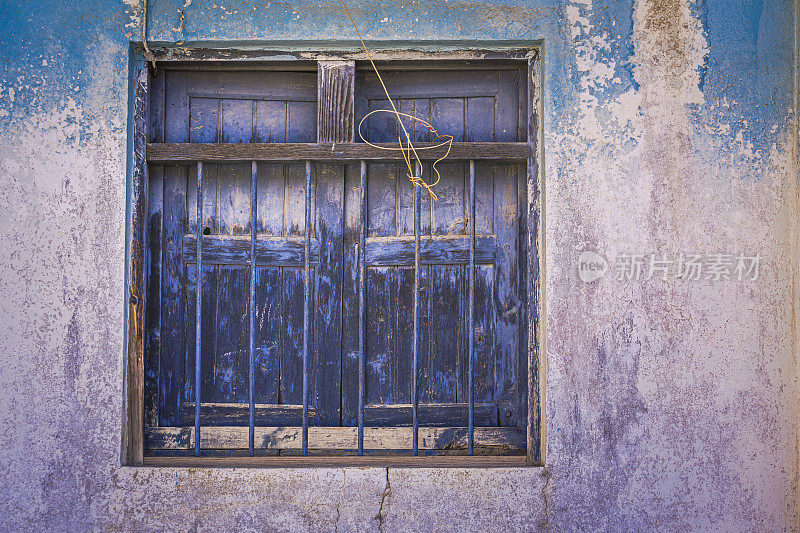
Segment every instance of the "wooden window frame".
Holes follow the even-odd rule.
[[[470,62],[470,66],[487,59],[527,61],[527,141],[520,143],[455,143],[450,156],[457,159],[480,153],[480,159],[527,159],[527,249],[527,267],[526,271],[528,383],[527,453],[523,456],[399,456],[157,457],[144,457],[144,356],[146,272],[147,163],[164,159],[194,161],[198,159],[231,160],[269,159],[274,160],[375,160],[401,156],[396,152],[385,152],[354,142],[354,123],[340,119],[348,114],[325,112],[330,108],[318,104],[318,143],[157,145],[147,143],[151,71],[140,48],[131,54],[128,179],[130,188],[128,219],[126,337],[124,416],[121,463],[128,466],[318,467],[369,466],[392,467],[498,467],[541,466],[545,460],[545,376],[544,253],[542,111],[542,49],[540,43],[472,43],[468,45],[444,44],[431,51],[431,42],[412,47],[395,48],[374,44],[373,58],[378,61],[402,61],[412,69],[444,61]],[[365,54],[353,46],[344,46],[338,50],[286,50],[274,49],[246,50],[186,48],[155,51],[157,64],[169,67],[208,68],[209,62],[225,62],[224,69],[286,69],[304,63],[303,69],[316,62],[320,81],[324,71],[367,59]],[[326,93],[322,83],[318,86],[318,102],[325,103]],[[409,428],[384,428],[396,431]]]

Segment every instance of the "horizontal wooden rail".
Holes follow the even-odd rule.
[[[400,266],[413,265],[414,261],[415,245],[413,237],[375,237],[366,239],[366,252],[365,259],[368,266]],[[420,239],[420,264],[467,264],[469,260],[469,236],[464,235],[456,236],[425,236]],[[302,266],[304,261],[303,237],[256,237],[256,263],[262,265]],[[203,236],[203,264],[249,264],[250,245],[250,236]],[[492,264],[499,252],[497,238],[493,236],[477,236],[475,244],[475,261],[479,264]],[[183,238],[183,249],[184,261],[190,263],[196,260],[196,235],[186,234]],[[318,262],[320,245],[318,239],[311,239],[310,258],[312,265]]]
[[[154,163],[205,161],[304,161],[402,160],[402,152],[382,150],[362,143],[349,142],[345,143],[151,143],[147,145],[146,157],[149,162]],[[465,142],[453,143],[448,160],[526,160],[531,152],[528,143],[506,142]],[[426,160],[434,160],[444,156],[447,151],[445,147],[428,150],[422,150],[431,143],[415,144],[421,159]],[[386,144],[388,148],[397,144]]]
[[[467,234],[457,236],[421,236],[420,241],[420,264],[468,264],[470,255],[470,238]],[[368,266],[393,266],[414,265],[415,241],[413,236],[406,237],[381,237],[367,238],[365,259]],[[494,263],[497,252],[497,238],[493,236],[481,236],[476,238],[475,250],[477,263],[487,264]]]
[[[302,266],[304,262],[304,237],[258,237],[256,241],[256,263],[267,265],[294,266]],[[203,264],[249,264],[251,249],[250,235],[244,236],[203,236]],[[196,253],[196,236],[187,233],[183,239],[184,262],[194,262]],[[318,262],[320,245],[318,239],[311,239],[310,259],[312,263]]]
[[[358,445],[358,427],[328,427],[310,426],[309,430],[309,448],[324,450],[355,450]],[[188,450],[194,447],[194,427],[157,427],[145,429],[145,448],[149,450]],[[249,442],[249,427],[203,426],[200,436],[201,449],[226,450],[247,449]],[[410,450],[412,446],[412,433],[410,428],[386,427],[364,427],[364,448],[368,450]],[[435,450],[467,448],[468,427],[419,427],[419,449]],[[526,445],[525,428],[503,427],[475,427],[475,446],[494,446],[523,453]],[[255,449],[268,450],[297,450],[301,448],[302,427],[255,427]]]
[[[249,403],[203,403],[201,405],[201,418],[204,426],[247,426],[249,422]],[[254,404],[254,421],[256,426],[293,426],[302,424],[302,405]],[[195,408],[195,402],[183,402],[179,409],[179,426],[190,426]],[[309,410],[309,418],[315,425],[317,415],[316,411],[312,406]]]
[[[206,426],[244,426],[248,425],[249,404],[241,403],[201,403],[201,419]],[[419,404],[419,417],[422,425],[440,427],[448,426],[467,420],[468,403],[447,403],[445,404]],[[300,425],[302,418],[302,405],[255,404],[254,408],[255,424],[259,426],[289,426]],[[408,404],[393,404],[389,405],[365,405],[365,424],[375,426],[391,426],[395,427],[410,426],[412,418],[412,406]],[[475,403],[475,426],[486,426],[490,427],[498,425],[498,407],[492,403]],[[186,402],[181,405],[179,412],[179,422],[182,427],[193,424],[195,409],[194,402]],[[317,425],[317,414],[314,406],[309,406],[309,418],[312,425]]]

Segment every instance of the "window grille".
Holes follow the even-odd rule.
[[[132,294],[141,291],[134,316],[140,325],[143,379],[141,399],[129,394],[129,402],[141,402],[140,439],[128,444],[151,462],[247,455],[267,464],[363,464],[355,457],[381,462],[419,457],[420,464],[536,464],[539,460],[540,397],[537,344],[538,308],[538,52],[499,53],[500,59],[463,61],[424,59],[380,62],[401,111],[424,114],[456,137],[444,170],[463,180],[463,197],[444,199],[464,208],[458,231],[440,236],[436,229],[437,206],[402,173],[395,172],[396,190],[412,191],[410,207],[403,205],[400,193],[391,202],[369,187],[373,175],[385,181],[385,166],[399,162],[401,156],[355,141],[354,130],[359,118],[384,102],[374,92],[372,73],[350,58],[291,63],[263,62],[235,64],[213,61],[160,62],[154,78],[141,68],[135,109],[137,130],[145,129],[141,111],[150,108],[146,151],[136,150],[140,169],[149,167],[150,191],[141,187],[148,209],[133,212],[141,227],[148,212],[148,232],[134,226],[134,251],[139,243],[147,271],[131,277]],[[281,404],[282,385],[260,405],[256,368],[269,357],[259,339],[267,316],[258,312],[265,306],[260,284],[268,266],[292,270],[294,287],[302,286],[301,395]],[[215,402],[207,390],[209,342],[219,342],[207,336],[209,266],[218,285],[224,264],[228,276],[238,276],[239,297],[227,295],[246,316],[246,356],[246,374],[239,368],[234,380],[240,386],[227,402]],[[370,312],[372,270],[394,269],[394,298],[412,308],[392,311],[395,323],[410,318],[410,367],[408,403],[402,385],[369,399],[370,379],[369,339],[383,339]],[[339,326],[338,409],[321,406],[323,361],[315,351],[327,338],[316,320],[324,290],[339,291]],[[263,231],[261,215],[270,210],[263,174],[278,171],[294,184],[295,205],[302,187],[302,224],[274,238]],[[447,353],[456,368],[452,397],[434,397],[430,363],[436,355],[420,349],[435,344],[440,310],[453,320],[458,354]],[[319,212],[328,200],[319,196],[323,174],[339,171],[342,220],[334,237],[344,243],[333,259],[340,262],[338,283],[324,281],[331,244]],[[241,179],[249,169],[248,207],[223,225],[219,216],[222,168]],[[371,229],[371,202],[394,204],[396,227],[401,207],[406,227],[389,235]],[[440,305],[435,277],[441,264],[454,270],[458,295]],[[394,126],[382,117],[364,121],[368,138],[377,143],[397,138]],[[185,178],[185,211],[167,212],[166,203],[174,200],[168,183]],[[476,180],[485,189],[491,179],[491,193],[481,194],[481,210],[494,210],[479,230],[476,218]],[[357,389],[353,382],[345,331],[356,332]],[[483,347],[490,336],[515,336],[513,355],[499,342],[476,355],[476,342]],[[168,355],[164,326],[172,324],[186,340]],[[169,123],[184,104],[188,130],[170,134],[180,121]],[[164,97],[173,84],[181,87],[181,105]],[[183,365],[183,376],[167,375],[165,360]],[[312,99],[307,85],[309,68],[316,69],[316,95]],[[504,216],[511,221],[500,238],[495,227]],[[420,152],[424,162],[441,157],[440,151]],[[415,130],[415,143],[425,147],[427,133]],[[431,171],[428,163],[414,166],[417,177]],[[511,259],[500,274],[495,264],[500,256]],[[355,286],[347,288],[346,269],[354,270]],[[397,325],[388,335],[407,342]],[[510,88],[516,99],[490,93]],[[284,125],[261,126],[281,115]],[[218,290],[215,320],[224,303]],[[167,244],[182,250],[167,258]],[[476,401],[476,381],[482,385],[481,401]],[[136,432],[136,415],[129,415],[129,426]],[[506,275],[504,285],[486,279]],[[421,351],[425,351],[427,368],[422,370]],[[483,316],[476,318],[476,297]],[[174,304],[183,298],[183,314]],[[457,301],[456,314],[447,306]],[[507,297],[496,294],[501,285]]]

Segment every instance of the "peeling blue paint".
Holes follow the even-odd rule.
[[[4,2],[0,8],[3,14],[0,24],[0,87],[5,89],[0,100],[0,105],[16,115],[21,111],[48,106],[53,101],[63,101],[68,98],[82,99],[98,68],[116,71],[118,76],[126,70],[126,21],[130,20],[131,10],[120,1],[108,2],[74,2],[62,0],[55,2]],[[97,65],[98,60],[105,59],[105,48],[109,46],[116,47],[118,61],[113,64]],[[15,88],[14,103],[9,100],[7,87]]]
[[[697,0],[690,4],[690,13],[700,22],[702,35],[708,40],[709,36],[708,21],[708,9],[707,0]],[[705,79],[708,72],[708,56],[706,55],[699,72],[699,77],[700,77],[698,86],[701,91],[705,84]]]
[[[709,43],[709,52],[705,67],[701,74],[701,86],[707,102],[697,119],[715,120],[730,125],[734,136],[741,131],[746,141],[752,142],[756,149],[768,149],[784,134],[791,114],[793,87],[793,71],[787,66],[792,64],[794,47],[793,18],[794,3],[788,0],[749,0],[732,4],[724,2],[710,2],[697,12]],[[712,112],[708,107],[713,105],[717,110]]]

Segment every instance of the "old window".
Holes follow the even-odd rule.
[[[399,154],[369,147],[355,131],[368,111],[390,107],[371,67],[356,56],[310,61],[161,61],[153,74],[141,67],[135,90],[134,200],[129,343],[129,461],[154,464],[251,455],[257,464],[534,464],[539,460],[540,395],[536,344],[538,313],[538,54],[518,51],[494,54],[498,59],[455,59],[406,52],[402,61],[387,53],[377,65],[399,110],[426,120],[456,141],[448,158],[438,164],[437,201],[411,183]],[[398,124],[388,113],[366,118],[360,131],[370,143],[397,143]],[[409,133],[420,146],[432,140],[430,131],[408,122]],[[423,152],[423,177],[444,150]]]

